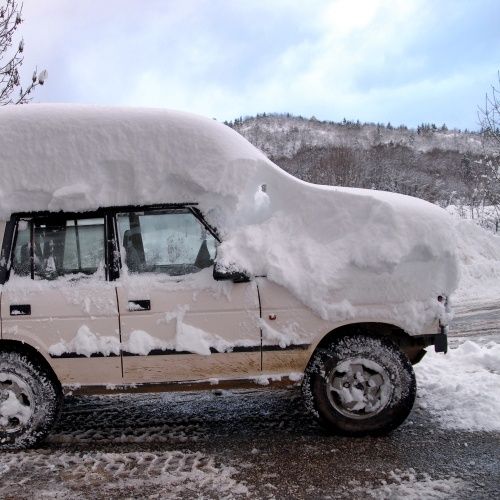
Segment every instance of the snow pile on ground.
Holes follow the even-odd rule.
[[[435,499],[456,498],[459,491],[463,489],[465,483],[460,479],[452,477],[447,479],[432,479],[430,475],[426,473],[420,474],[416,473],[415,470],[410,468],[406,472],[396,469],[388,474],[387,480],[380,480],[381,485],[376,487],[359,487],[354,483],[349,493],[354,498],[387,499],[398,499],[403,498],[411,500],[422,499]]]
[[[456,205],[452,204],[445,207],[445,210],[456,218],[471,220],[481,227],[495,233],[500,228],[499,224],[500,222],[500,212],[499,207],[492,205],[482,205],[478,207],[472,207],[469,205]]]
[[[440,294],[450,294],[457,285],[457,270],[450,217],[441,209],[423,201],[400,195],[363,190],[311,185],[293,177],[282,170],[233,130],[214,121],[184,113],[160,110],[118,109],[65,105],[31,105],[27,107],[6,107],[0,111],[0,173],[3,181],[0,190],[0,217],[8,217],[12,211],[43,210],[86,210],[102,206],[197,201],[211,222],[219,228],[224,241],[219,250],[219,260],[255,275],[264,275],[287,288],[324,318],[337,321],[363,315],[372,320],[395,322],[410,331],[418,331],[442,313],[435,298]],[[366,304],[382,304],[388,307],[367,309]]]
[[[485,345],[480,345],[471,341],[467,341],[454,349],[450,349],[447,355],[437,354],[430,350],[424,358],[415,368],[419,388],[418,395],[418,407],[430,411],[441,425],[446,428],[466,430],[500,431],[500,344],[491,341]]]

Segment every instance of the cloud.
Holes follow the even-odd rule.
[[[25,22],[22,29],[26,44],[26,71],[30,73],[35,64],[49,69],[49,81],[36,95],[37,100],[133,105],[161,106],[187,110],[223,119],[261,112],[284,111],[327,119],[349,118],[414,125],[424,121],[474,128],[477,102],[481,100],[500,63],[500,37],[495,20],[500,17],[500,4],[493,0],[459,1],[315,0],[304,2],[279,0],[246,2],[217,0],[151,1],[139,3],[128,0],[69,2],[63,0],[25,0]]]

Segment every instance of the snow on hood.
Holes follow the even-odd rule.
[[[0,109],[0,141],[2,154],[0,160],[0,217],[5,218],[15,211],[42,210],[89,210],[102,206],[185,202],[199,202],[200,208],[220,231],[224,241],[219,249],[219,261],[239,267],[255,275],[264,275],[286,287],[324,318],[333,320],[354,314],[354,308],[369,304],[387,304],[409,329],[422,323],[422,316],[435,314],[436,295],[452,293],[458,281],[452,218],[443,210],[427,202],[402,195],[366,190],[313,185],[299,180],[280,169],[235,131],[216,121],[181,112],[152,109],[99,108],[87,106],[31,104],[27,106],[7,106]]]

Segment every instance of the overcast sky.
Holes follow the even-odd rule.
[[[283,0],[143,0],[24,0],[24,21],[19,30],[25,40],[25,71],[48,69],[49,77],[44,87],[38,89],[34,100],[41,102],[66,102],[165,107],[190,111],[224,120],[264,112],[287,112],[331,120],[352,119],[415,126],[422,122],[446,123],[450,127],[477,129],[477,109],[490,85],[495,83],[500,65],[500,0],[330,0],[287,1]]]

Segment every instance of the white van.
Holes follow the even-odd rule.
[[[339,434],[358,435],[388,432],[401,424],[411,410],[417,389],[412,365],[420,360],[429,346],[446,353],[448,312],[447,299],[457,284],[452,225],[443,211],[421,200],[385,193],[310,185],[286,174],[234,131],[214,121],[183,113],[161,110],[119,109],[63,105],[33,105],[0,109],[0,232],[1,236],[0,450],[33,446],[47,435],[60,413],[64,392],[87,394],[123,391],[192,390],[247,387],[254,384],[290,386],[301,383],[306,406],[324,427]]]

